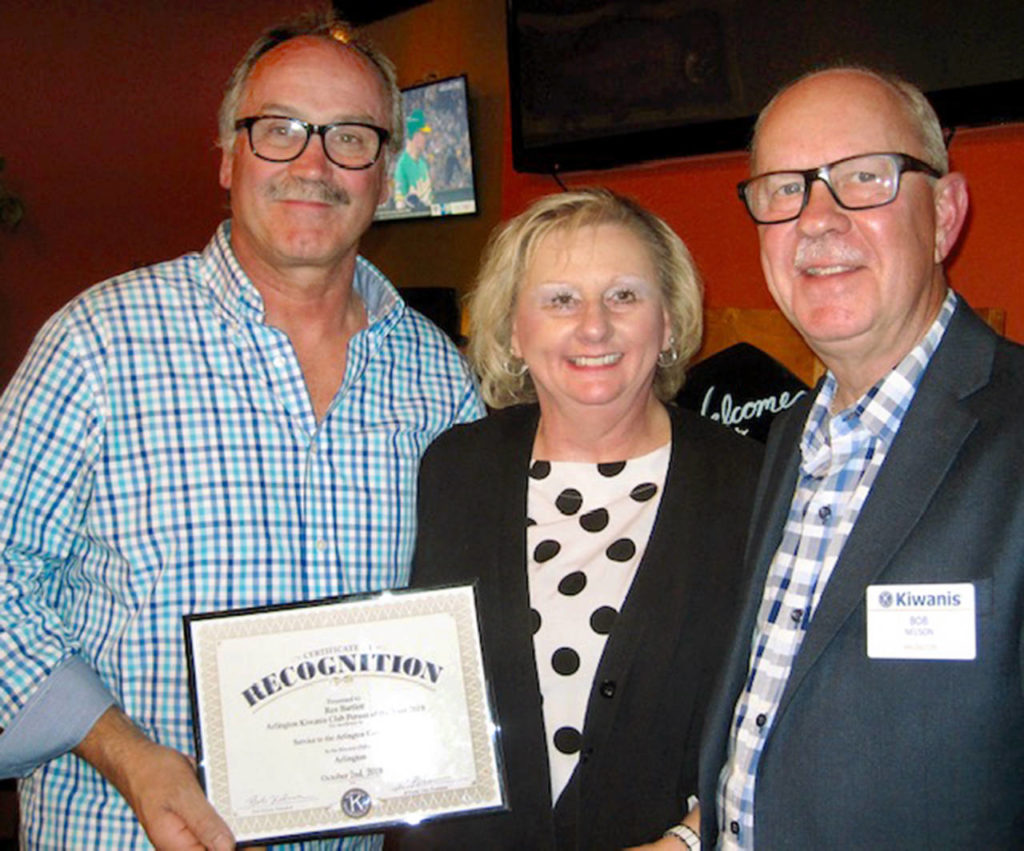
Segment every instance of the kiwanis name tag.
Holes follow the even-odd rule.
[[[869,658],[892,659],[971,660],[976,656],[975,607],[975,589],[972,583],[932,584],[873,585],[866,589],[867,618],[867,654]]]

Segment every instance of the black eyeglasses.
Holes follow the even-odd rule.
[[[784,223],[799,218],[808,202],[814,180],[822,180],[840,207],[850,210],[868,209],[887,205],[895,200],[899,191],[901,175],[905,172],[922,172],[934,178],[941,177],[941,172],[917,158],[901,153],[875,153],[848,157],[812,169],[770,172],[755,176],[738,184],[738,193],[753,220],[760,224]]]
[[[262,115],[243,118],[236,121],[235,130],[247,130],[251,149],[255,156],[271,162],[287,162],[297,159],[305,150],[313,133],[320,136],[325,155],[335,165],[348,170],[361,170],[371,167],[379,158],[383,147],[390,137],[389,131],[374,125],[358,122],[341,122],[319,125],[291,117],[272,115]]]

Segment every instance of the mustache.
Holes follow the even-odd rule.
[[[274,201],[309,201],[334,205],[346,205],[350,203],[350,196],[344,189],[322,180],[312,180],[290,176],[283,176],[267,185],[265,192],[268,199]]]
[[[819,238],[809,239],[805,238],[797,244],[794,260],[794,267],[801,268],[817,265],[860,265],[863,261],[863,255],[858,249],[829,235]]]

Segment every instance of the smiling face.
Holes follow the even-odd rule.
[[[619,225],[606,224],[553,230],[538,241],[527,264],[515,304],[511,342],[513,353],[527,362],[543,415],[589,416],[606,414],[618,420],[646,410],[655,398],[652,387],[659,351],[669,346],[670,329],[658,282],[658,276],[647,246],[627,228]]]
[[[365,232],[386,189],[384,155],[367,170],[345,170],[327,160],[319,137],[312,137],[303,153],[292,162],[276,163],[263,160],[253,155],[245,131],[237,132],[232,147],[224,151],[220,173],[221,186],[231,191],[232,245],[244,269],[257,280],[265,273],[282,274],[299,267],[336,270],[354,262],[360,236]],[[323,38],[301,37],[285,42],[258,59],[241,98],[237,117],[271,114],[297,118],[317,124],[345,121],[366,122],[388,129],[389,113],[386,89],[369,63],[355,52]]]
[[[806,209],[796,221],[758,227],[763,271],[775,301],[816,352],[834,370],[837,363],[856,362],[878,378],[897,363],[921,339],[939,309],[946,287],[941,264],[954,243],[966,210],[966,195],[961,190],[959,200],[950,198],[949,189],[963,190],[962,177],[953,174],[934,183],[922,173],[903,174],[897,199],[887,206],[854,212],[840,208],[820,181],[814,182]],[[807,169],[860,153],[903,152],[924,159],[924,145],[894,91],[866,73],[834,70],[801,81],[779,97],[762,121],[757,141],[755,172]]]

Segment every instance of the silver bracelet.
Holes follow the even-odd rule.
[[[684,843],[690,851],[700,851],[701,847],[701,843],[699,835],[691,828],[683,823],[670,828],[664,833],[664,837],[672,836],[678,839]]]

